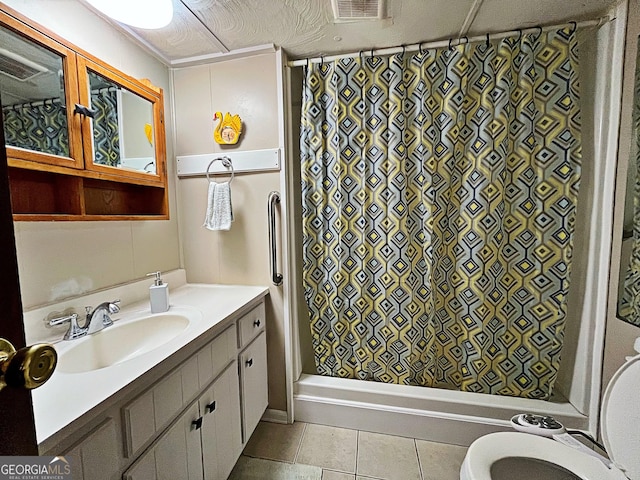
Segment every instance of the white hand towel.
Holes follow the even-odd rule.
[[[208,189],[208,197],[206,214],[203,226],[210,230],[229,230],[233,219],[233,214],[231,200],[230,182],[219,183],[211,182]]]

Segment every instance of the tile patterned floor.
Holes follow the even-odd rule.
[[[458,480],[460,467],[466,452],[466,447],[450,445],[402,437],[297,422],[291,425],[286,425],[261,422],[246,446],[243,455],[288,464],[308,465],[322,468],[322,480]],[[279,472],[278,476],[267,476],[263,480],[295,480],[297,476]],[[283,468],[272,471],[289,472]]]

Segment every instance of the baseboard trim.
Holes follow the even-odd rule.
[[[287,418],[287,412],[282,410],[267,409],[263,415],[261,420],[266,422],[286,424],[288,423]]]

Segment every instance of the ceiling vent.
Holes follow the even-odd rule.
[[[10,51],[0,48],[0,73],[4,74],[20,81],[27,81],[39,74],[47,72],[47,68],[46,68],[19,55]]]
[[[334,15],[336,22],[350,22],[370,20],[379,20],[384,18],[384,0],[331,0]]]

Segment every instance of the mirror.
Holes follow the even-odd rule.
[[[62,56],[33,42],[0,25],[0,95],[2,99],[2,111],[4,119],[4,131],[7,146],[65,157],[70,157],[69,133],[64,86],[64,72]]]
[[[153,103],[96,72],[89,70],[90,107],[94,112],[94,117],[92,122],[93,164],[133,170],[146,173],[156,174],[156,164],[154,134]]]
[[[640,327],[640,167],[640,37],[638,43],[638,55],[636,59],[636,67],[634,83],[631,144],[625,199],[624,226],[620,271],[620,277],[618,295],[618,317],[625,321]]]
[[[161,95],[155,95],[156,90],[134,79],[113,71],[107,66],[91,60],[41,34],[15,22],[8,16],[3,16],[0,26],[0,89],[6,146],[12,149],[9,158],[48,163],[69,167],[115,173],[112,169],[117,168],[120,175],[142,178],[159,175],[162,168],[157,165],[158,159],[163,160],[163,145],[157,145],[159,111],[163,106],[158,104]],[[89,107],[95,117],[91,121],[73,111],[76,104]]]

